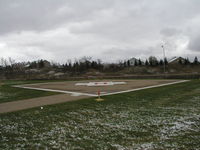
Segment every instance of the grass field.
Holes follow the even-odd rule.
[[[79,149],[149,149],[188,149],[200,149],[200,80],[194,80],[189,82],[162,87],[115,95],[105,96],[103,102],[96,102],[93,98],[44,107],[44,109],[36,108],[12,113],[2,114],[0,116],[0,149]]]
[[[0,103],[8,102],[13,101],[19,100],[32,98],[39,97],[48,96],[57,94],[59,93],[51,92],[47,92],[35,90],[25,89],[15,88],[11,86],[13,85],[26,84],[37,83],[46,82],[44,81],[40,81],[34,80],[36,81],[5,81],[0,84]]]

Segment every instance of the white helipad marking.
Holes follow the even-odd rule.
[[[100,91],[101,94],[105,94],[109,92]]]
[[[171,85],[179,83],[187,82],[190,80],[180,80],[182,81],[171,82],[173,83],[168,83],[157,85],[150,86],[139,88],[127,90],[116,92],[109,93],[105,94],[101,94],[101,96],[111,95],[125,93],[129,92],[138,91],[140,90],[153,88],[160,87],[164,86]]]
[[[15,87],[27,89],[40,90],[45,91],[56,92],[69,94],[73,94],[77,96],[77,95],[81,96],[82,95],[95,97],[98,95],[94,94],[84,93],[76,92],[68,91],[58,90],[52,89],[38,88],[30,87],[26,87],[22,85],[18,86],[20,85],[16,86],[12,86]]]
[[[114,82],[110,81],[108,82],[96,82],[82,83],[77,83],[74,85],[79,86],[109,86],[122,84],[126,84],[126,82]]]
[[[58,90],[50,89],[40,88],[28,87],[27,88],[28,84],[26,85],[22,85],[12,86],[14,87],[28,89],[40,90],[45,91],[56,92],[63,93],[72,94],[74,96],[78,96],[82,95],[94,97],[96,97],[99,95],[95,94],[84,93],[76,92],[68,91]],[[139,88],[127,90],[117,92],[107,93],[102,93],[101,96],[111,95],[125,93],[129,92],[138,91],[140,90],[153,88],[165,86],[170,85],[181,83],[190,81],[188,80],[182,80],[180,81],[179,81],[168,83],[157,85],[150,86]]]
[[[81,94],[77,93],[72,93],[71,96],[76,96],[74,97],[81,96]]]

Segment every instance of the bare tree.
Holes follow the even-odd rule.
[[[15,64],[15,60],[10,57],[9,56],[8,61],[10,66],[13,66]]]
[[[5,58],[2,57],[0,62],[3,67],[7,67],[9,63],[8,62]]]

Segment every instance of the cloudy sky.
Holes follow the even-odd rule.
[[[164,44],[167,57],[180,56],[188,57],[192,59],[196,56],[200,57],[200,0],[0,0],[0,57],[6,58],[11,57],[18,61],[22,61],[42,59],[47,59],[63,63],[68,59],[80,58],[84,56],[91,56],[95,59],[99,58],[105,61],[116,61],[120,59],[126,59],[132,57],[139,57],[144,59],[152,55],[162,58],[162,50],[161,45]]]

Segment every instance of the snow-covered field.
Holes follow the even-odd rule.
[[[119,106],[115,105],[109,105],[106,107],[98,107],[94,109],[84,109],[73,111],[62,112],[58,114],[50,114],[47,116],[37,118],[37,115],[41,115],[42,111],[37,110],[17,116],[13,119],[5,118],[0,118],[0,123],[1,147],[5,149],[10,149],[14,148],[23,149],[30,147],[38,149],[43,148],[49,148],[49,147],[57,149],[61,148],[76,149],[81,149],[83,145],[94,146],[100,149],[102,146],[106,149],[112,148],[115,149],[158,149],[164,147],[172,149],[178,146],[179,147],[185,148],[181,146],[182,141],[176,139],[183,136],[191,131],[195,133],[200,131],[200,114],[197,113],[195,109],[191,110],[185,110],[185,108],[165,107],[160,107],[156,109],[148,109],[143,107],[137,108],[128,107],[126,104],[120,106],[120,111],[117,111]],[[199,106],[200,97],[194,97],[192,101],[198,101]],[[194,139],[198,137],[190,137]],[[191,141],[188,140],[189,145]],[[25,119],[23,118],[25,114]],[[31,114],[34,113],[34,116]]]

